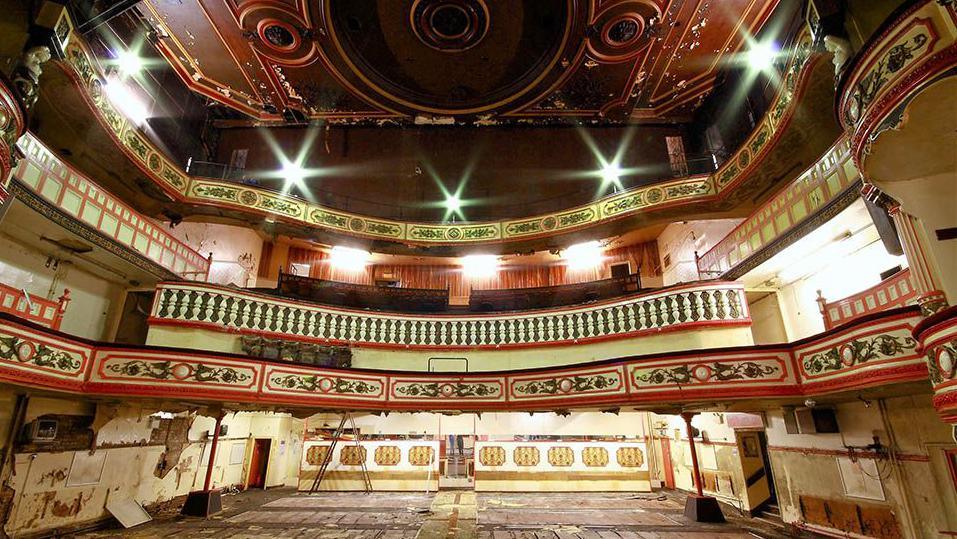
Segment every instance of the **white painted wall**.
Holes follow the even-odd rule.
[[[81,337],[99,340],[108,338],[109,324],[114,311],[121,309],[124,288],[115,281],[115,276],[110,281],[102,275],[94,275],[68,263],[61,262],[57,271],[44,267],[48,256],[34,246],[26,246],[16,242],[6,236],[0,235],[0,282],[13,287],[26,290],[31,295],[55,300],[61,296],[66,288],[70,289],[72,299],[67,309],[60,327],[61,331]]]
[[[661,233],[657,239],[659,254],[662,264],[662,287],[682,282],[691,282],[716,277],[708,275],[698,275],[695,252],[702,256],[739,224],[744,219],[718,219],[718,220],[684,221],[669,224]],[[666,267],[664,263],[666,255],[670,255],[670,264]]]

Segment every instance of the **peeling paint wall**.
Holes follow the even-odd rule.
[[[215,423],[212,418],[182,414],[161,417],[151,416],[157,410],[132,406],[94,407],[91,403],[75,400],[36,398],[30,400],[26,423],[36,418],[62,418],[55,441],[31,443],[22,439],[15,454],[14,472],[8,483],[12,490],[13,507],[3,529],[13,537],[62,528],[66,529],[110,517],[104,506],[111,500],[130,498],[146,506],[166,501],[202,487],[209,455],[209,439],[205,436]],[[228,414],[223,421],[229,434],[221,438],[214,465],[213,486],[244,485],[249,457],[249,441],[256,438],[272,438],[274,449],[270,454],[267,486],[295,484],[298,467],[290,467],[289,458],[298,464],[299,454],[294,448],[301,448],[302,422],[287,415],[264,413]],[[0,424],[8,421],[12,406],[0,415]],[[10,392],[2,391],[0,397],[5,402],[14,398]],[[96,427],[96,451],[89,451]],[[243,450],[234,454],[229,447],[239,444]],[[73,427],[79,432],[66,432]]]
[[[812,528],[801,502],[802,497],[860,506],[863,510],[884,511],[892,514],[903,537],[930,538],[957,532],[957,487],[949,472],[944,451],[956,448],[947,425],[940,422],[933,408],[929,394],[886,399],[886,425],[877,399],[836,404],[837,419],[842,432],[831,434],[788,434],[783,411],[779,409],[766,412],[766,433],[775,488],[782,517],[786,523]],[[703,413],[694,417],[693,425],[707,434],[709,444],[695,439],[702,474],[712,470],[730,478],[728,489],[709,493],[734,506],[746,507],[744,476],[733,429],[725,423],[723,414]],[[683,420],[676,416],[653,416],[653,422],[666,422],[677,488],[693,491],[691,465]],[[886,447],[890,442],[891,433],[895,436],[898,459],[896,466],[888,459],[874,459],[874,453],[857,449],[849,450],[846,446],[862,447],[873,443],[876,435]],[[839,533],[855,530],[833,526],[817,527],[822,532]]]

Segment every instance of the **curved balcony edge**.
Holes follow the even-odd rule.
[[[441,314],[425,315],[366,311],[318,304],[203,283],[164,282],[159,284],[149,320],[150,326],[173,326],[210,329],[214,331],[276,337],[297,341],[384,348],[453,350],[462,349],[502,349],[581,344],[669,331],[691,330],[717,326],[750,326],[751,320],[742,284],[729,282],[694,283],[597,302],[550,309],[486,314]]]
[[[362,369],[324,369],[230,354],[214,354],[165,347],[122,345],[83,340],[0,313],[0,380],[13,385],[99,397],[126,397],[230,403],[237,407],[296,407],[326,409],[433,411],[524,411],[627,406],[662,409],[686,403],[776,398],[788,399],[861,390],[889,384],[927,381],[927,369],[911,334],[920,318],[918,308],[904,308],[865,317],[846,327],[791,344],[726,348],[634,356],[600,362],[551,368],[474,373],[418,373]]]
[[[921,0],[896,11],[868,41],[846,69],[839,81],[836,108],[837,117],[851,135],[851,155],[860,169],[873,141],[884,131],[895,128],[903,121],[903,109],[921,90],[942,76],[953,76],[957,61],[957,4],[938,0]]]
[[[300,226],[307,225],[335,234],[414,245],[475,245],[532,240],[574,232],[649,212],[704,203],[733,203],[734,193],[763,162],[795,115],[810,74],[820,58],[812,49],[809,34],[804,33],[795,47],[784,76],[784,82],[769,111],[734,155],[715,174],[667,181],[612,195],[586,205],[531,217],[492,222],[478,222],[451,224],[405,222],[348,213],[257,187],[188,176],[111,104],[101,91],[104,78],[94,57],[78,35],[70,38],[66,60],[58,62],[109,135],[128,158],[167,195],[177,202],[202,207],[212,206],[261,215]]]
[[[943,421],[957,425],[957,305],[943,310],[922,320],[914,329],[914,335],[919,344],[921,353],[926,359],[930,379],[934,387],[934,405]]]

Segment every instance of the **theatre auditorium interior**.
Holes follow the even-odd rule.
[[[957,538],[957,0],[0,0],[0,539],[46,537],[408,539]]]

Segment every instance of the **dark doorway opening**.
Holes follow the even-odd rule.
[[[266,485],[266,479],[271,443],[271,439],[256,439],[254,442],[253,452],[250,461],[250,465],[249,480],[247,484],[247,488],[256,488],[265,489]]]

